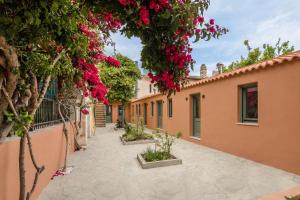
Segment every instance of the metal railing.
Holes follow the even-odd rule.
[[[56,99],[58,92],[57,85],[57,81],[52,81],[42,102],[36,113],[33,124],[31,130],[34,130],[51,126],[62,122],[61,118],[58,112],[58,105]]]
[[[32,130],[43,128],[57,124],[62,122],[58,112],[58,107],[57,102],[53,99],[51,99],[45,98],[41,104],[37,111],[34,119],[34,123],[32,127]]]

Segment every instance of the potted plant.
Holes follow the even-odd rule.
[[[143,169],[153,168],[166,166],[182,164],[182,160],[177,158],[172,154],[171,153],[171,149],[173,144],[175,140],[175,138],[180,138],[182,133],[178,132],[175,137],[168,134],[169,133],[160,134],[156,134],[159,139],[159,143],[157,143],[156,142],[154,150],[149,147],[148,146],[147,150],[142,153],[137,155],[137,158],[140,164]]]

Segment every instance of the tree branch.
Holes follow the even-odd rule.
[[[42,102],[49,86],[52,76],[50,75],[48,75],[45,80],[44,79],[42,90],[41,88],[40,95],[38,97],[37,101],[34,107],[30,113],[30,114],[34,115],[38,108]],[[56,57],[53,62],[49,68],[52,69],[57,63],[61,58],[62,56],[66,51],[64,50],[62,50]]]
[[[79,131],[78,126],[76,126],[77,119],[76,118],[77,117],[76,112],[76,108],[77,107],[73,106],[75,115],[75,128],[74,127],[74,124],[73,124],[71,119],[67,116],[65,116],[68,120],[73,130],[73,133],[76,128],[76,133],[74,135],[74,141],[76,149],[74,150],[80,150],[81,148],[81,147],[78,142],[77,137],[79,135]],[[66,110],[66,106],[63,104],[62,104],[64,107]]]
[[[36,170],[35,178],[31,189],[30,192],[28,192],[26,196],[26,200],[29,200],[31,195],[34,191],[38,180],[39,175],[42,173],[45,168],[44,166],[39,167],[36,162],[33,153],[31,139],[29,133],[28,126],[23,125],[23,127],[25,131],[25,135],[24,134],[21,138],[20,147],[20,152],[22,152],[19,157],[20,167],[20,173],[21,171],[20,180],[20,187],[24,187],[24,189],[21,189],[22,192],[21,193],[20,198],[25,195],[25,186],[25,180],[24,161],[24,147],[25,137],[26,136],[28,143],[29,150],[31,159],[34,166]],[[3,89],[2,87],[2,91],[11,109],[17,120],[20,120],[20,118],[13,104],[11,99],[8,94],[4,87]]]
[[[65,152],[65,156],[63,170],[65,172],[67,167],[67,163],[68,151],[68,131],[66,127],[66,122],[63,115],[62,116],[61,108],[61,104],[59,100],[58,102],[58,112],[63,122],[63,131],[66,141]]]
[[[30,70],[30,74],[32,79],[32,83],[30,89],[31,93],[31,97],[28,107],[29,112],[32,112],[32,110],[35,106],[37,103],[37,99],[39,95],[38,92],[38,82],[35,74],[31,71]]]

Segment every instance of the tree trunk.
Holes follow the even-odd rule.
[[[63,129],[64,134],[66,141],[65,150],[65,154],[64,163],[63,170],[65,173],[67,168],[68,152],[68,143],[69,145],[68,131],[66,127],[66,125],[64,122]]]
[[[25,150],[25,133],[20,139],[19,159],[19,188],[20,186],[19,200],[25,200],[25,162],[24,158]]]
[[[67,166],[68,150],[68,142],[69,140],[68,135],[68,131],[66,127],[66,122],[63,115],[61,111],[61,105],[59,101],[58,104],[58,112],[60,116],[63,123],[63,131],[66,141],[65,150],[65,154],[64,163],[63,170],[65,173]]]

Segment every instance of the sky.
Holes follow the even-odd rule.
[[[213,18],[218,25],[223,26],[229,29],[228,33],[218,39],[213,39],[207,42],[203,41],[192,44],[193,50],[192,56],[196,63],[194,67],[194,71],[191,71],[190,75],[199,75],[200,67],[201,64],[206,64],[209,76],[216,67],[216,63],[220,62],[227,65],[243,56],[247,56],[247,50],[243,44],[243,40],[249,40],[251,46],[256,47],[261,47],[264,43],[275,44],[280,37],[282,41],[289,40],[296,50],[300,50],[300,0],[211,0],[211,5],[204,14],[205,19]],[[112,34],[112,39],[116,44],[116,51],[136,61],[140,61],[140,54],[142,47],[138,38],[128,39],[118,33]],[[112,47],[105,47],[106,54],[112,54]]]

